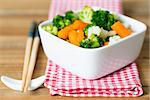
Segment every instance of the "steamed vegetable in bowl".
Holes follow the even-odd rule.
[[[60,38],[77,46],[79,46],[85,48],[96,48],[108,45],[110,45],[131,34],[131,30],[129,26],[128,28],[129,25],[124,25],[120,19],[116,16],[118,15],[113,14],[108,11],[99,9],[99,10],[94,11],[91,7],[87,6],[85,6],[82,10],[76,13],[72,11],[67,11],[64,16],[60,15],[55,16],[52,21],[54,23],[52,24],[42,26],[43,29],[51,34],[52,34]]]
[[[47,57],[63,68],[67,70],[76,75],[85,79],[96,79],[102,77],[115,71],[131,63],[136,60],[136,59],[140,53],[144,39],[146,29],[146,25],[134,19],[121,14],[115,14],[111,11],[109,12],[102,8],[98,7],[92,7],[85,6],[82,10],[68,11],[63,15],[59,15],[55,16],[52,20],[48,20],[40,23],[38,27],[42,45],[44,51]]]

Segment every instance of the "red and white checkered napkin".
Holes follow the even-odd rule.
[[[120,97],[125,96],[123,97],[134,96],[139,96],[143,94],[142,86],[141,86],[138,72],[137,67],[135,63],[133,63],[124,68],[102,78],[94,80],[89,80],[83,79],[77,76],[72,74],[71,72],[67,71],[63,68],[49,60],[47,66],[45,83],[44,84],[49,90],[51,95],[55,95],[57,94],[63,96],[107,96],[114,97],[112,96]],[[74,67],[73,65],[72,67]],[[86,69],[86,66],[85,67]]]

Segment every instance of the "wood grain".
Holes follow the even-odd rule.
[[[32,20],[40,21],[43,20],[47,20],[47,18],[48,14],[47,14],[50,2],[50,0],[0,0],[0,76],[5,75],[10,76],[17,79],[21,79],[22,72],[23,68],[24,55],[26,42],[27,38],[28,29]],[[28,99],[30,100],[45,99],[43,100],[50,99],[67,99],[65,100],[75,99],[98,100],[96,99],[109,100],[107,99],[114,100],[148,100],[150,94],[149,90],[150,84],[150,68],[149,61],[150,63],[149,56],[149,39],[150,22],[148,14],[149,4],[149,0],[123,0],[123,6],[124,12],[125,14],[145,23],[147,26],[148,30],[146,34],[143,47],[141,52],[136,62],[138,65],[138,69],[140,74],[140,78],[144,89],[144,95],[140,97],[136,98],[105,98],[101,97],[87,98],[88,97],[82,98],[63,97],[59,96],[50,96],[47,89],[43,87],[34,91],[29,92],[25,93],[21,93],[16,91],[14,91],[8,88],[0,81],[0,100],[12,100],[12,96],[16,100],[24,100]],[[37,77],[43,74],[45,70],[45,67],[47,62],[47,58],[44,53],[42,48],[40,45],[36,66],[34,72],[33,78]]]

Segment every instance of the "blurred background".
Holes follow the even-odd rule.
[[[24,53],[27,36],[30,24],[31,24],[32,20],[39,21],[43,21],[48,19],[48,12],[49,6],[51,2],[50,0],[0,0],[0,76],[2,75],[13,76],[13,78],[19,79],[21,78],[22,70],[22,66],[24,57]],[[149,0],[122,0],[122,2],[124,14],[134,18],[145,23],[147,25],[148,29],[146,33],[146,34],[142,51],[136,62],[138,64],[140,75],[145,93],[143,97],[140,98],[144,98],[148,96],[149,92],[148,92],[150,84],[149,71],[150,73],[149,56],[149,35],[150,23],[149,12],[150,14],[149,8],[150,4]],[[34,77],[40,76],[44,72],[47,59],[43,51],[41,46],[40,45],[39,53],[35,70],[33,78]],[[19,95],[15,92],[14,92],[6,87],[0,82],[0,93],[8,94],[11,95],[15,95],[13,94]],[[31,93],[31,94],[36,95],[36,93],[38,94],[45,95],[46,93],[48,94],[47,90],[43,88],[42,89],[38,89],[35,93]],[[16,70],[11,70],[14,69]]]

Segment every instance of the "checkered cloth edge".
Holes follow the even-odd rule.
[[[75,11],[76,10],[80,9],[84,6],[87,5],[91,6],[95,6],[105,8],[109,10],[110,10],[114,11],[118,13],[122,13],[122,5],[121,0],[51,0],[51,5],[49,11],[49,19],[51,19],[56,15],[60,14],[61,15],[65,13],[66,11],[71,10]]]
[[[100,79],[94,80],[88,80],[82,79],[75,75],[69,72],[62,68],[58,65],[54,64],[51,60],[49,60],[47,65],[47,69],[45,73],[46,75],[46,79],[44,84],[49,90],[51,95],[55,95],[70,96],[126,96],[139,96],[143,94],[142,86],[141,86],[139,77],[136,64],[134,63],[125,68],[121,69],[121,70]],[[48,18],[51,19],[56,15],[58,14],[62,15],[65,11],[72,10],[76,10],[81,8],[86,5],[92,6],[96,6],[108,9],[114,11],[118,13],[122,13],[122,9],[121,0],[51,0],[51,5],[49,10],[49,14]]]
[[[142,86],[140,83],[139,75],[138,72],[137,67],[135,63],[133,63],[124,68],[111,74],[99,79],[93,80],[91,80],[83,79],[77,76],[72,74],[71,72],[67,71],[63,68],[61,68],[61,67],[50,60],[49,61],[47,66],[46,75],[46,79],[44,84],[48,89],[49,87],[50,93],[51,95],[55,95],[57,94],[63,96],[107,96],[114,97],[112,96],[118,97],[122,97],[122,96],[126,97],[131,96],[139,96],[143,94]]]

